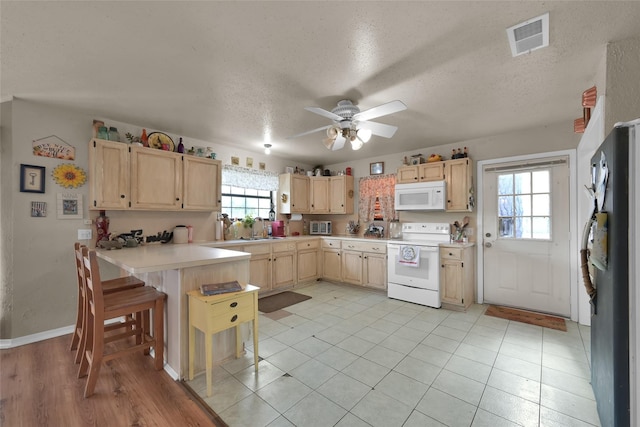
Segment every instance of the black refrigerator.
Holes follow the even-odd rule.
[[[630,317],[630,291],[634,294],[635,278],[630,280],[630,253],[634,252],[636,236],[630,236],[630,222],[635,216],[634,210],[630,211],[630,190],[635,191],[630,180],[630,170],[640,167],[635,164],[636,137],[637,125],[615,127],[597,150],[591,160],[591,168],[594,209],[599,218],[593,221],[589,240],[591,244],[592,277],[595,293],[591,301],[591,384],[595,395],[599,417],[603,426],[625,427],[630,425]]]

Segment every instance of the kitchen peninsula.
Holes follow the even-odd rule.
[[[98,250],[97,254],[99,258],[145,281],[147,285],[167,293],[166,332],[166,370],[176,379],[185,378],[188,374],[188,292],[199,288],[201,284],[226,282],[236,280],[244,287],[249,283],[249,262],[251,254],[239,251],[201,246],[194,244],[153,244],[130,248],[125,248],[118,250]],[[215,335],[213,344],[215,349],[214,362],[236,355],[236,342],[235,329],[229,329]],[[195,358],[196,372],[204,369],[204,351],[199,351]],[[197,334],[197,348],[204,349],[204,340],[201,334]]]

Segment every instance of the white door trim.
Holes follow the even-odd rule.
[[[476,165],[477,213],[477,232],[476,236],[477,248],[477,293],[478,303],[482,304],[484,300],[484,280],[483,275],[484,271],[483,258],[484,254],[483,237],[483,168],[487,165],[510,162],[540,160],[551,157],[568,156],[569,160],[569,210],[570,240],[569,245],[570,279],[571,287],[570,291],[571,321],[577,321],[578,315],[578,295],[579,289],[578,284],[578,238],[580,233],[577,229],[577,201],[576,150],[564,150],[552,152],[517,156],[502,158],[478,161]]]

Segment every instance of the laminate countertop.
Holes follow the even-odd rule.
[[[96,251],[98,257],[119,267],[132,274],[145,273],[201,266],[250,259],[251,253],[205,246],[197,243],[191,244],[158,244],[144,245],[133,248],[114,249],[110,250],[100,249]]]

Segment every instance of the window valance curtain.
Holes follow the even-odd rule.
[[[246,188],[269,191],[277,191],[279,183],[279,175],[274,172],[251,169],[238,166],[228,165],[224,165],[222,171],[222,185],[227,185],[242,188]]]
[[[359,183],[359,218],[365,222],[373,221],[375,213],[375,208],[376,198],[378,198],[380,209],[385,220],[389,221],[395,218],[395,208],[394,203],[396,178],[395,174],[372,176],[360,178]]]

